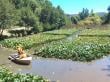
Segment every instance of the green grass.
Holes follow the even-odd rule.
[[[70,29],[63,29],[52,31],[41,33],[33,35],[28,36],[26,37],[14,38],[6,39],[2,41],[0,41],[0,44],[5,47],[10,48],[14,48],[18,45],[21,44],[25,49],[29,49],[35,46],[37,46],[41,44],[43,44],[54,41],[59,40],[65,38],[70,35],[77,31],[79,29],[75,29],[74,28]]]
[[[94,36],[94,37],[98,36],[102,37],[100,36],[105,37],[106,37],[110,36],[110,29],[86,29],[85,31],[84,29],[80,35],[81,36]]]

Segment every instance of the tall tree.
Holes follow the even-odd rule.
[[[108,14],[104,16],[104,21],[105,19],[104,24],[110,23],[110,6],[106,9],[108,10]]]
[[[10,26],[16,23],[15,19],[16,17],[16,12],[14,7],[10,2],[9,0],[0,0],[0,36],[2,36],[3,30],[7,28],[12,27]]]
[[[107,23],[110,23],[110,5],[107,10],[108,10],[107,21]]]
[[[86,8],[87,9],[83,8],[82,12],[79,13],[79,16],[81,20],[82,20],[89,16],[89,10]]]
[[[79,16],[73,16],[72,15],[71,20],[73,24],[78,24],[79,20],[80,20]]]
[[[33,27],[38,31],[44,29],[45,29],[44,31],[52,29],[57,29],[61,27],[66,24],[65,19],[65,15],[63,11],[60,7],[61,6],[55,7],[53,7],[51,2],[48,0],[0,0],[0,28],[3,27],[1,28],[6,28],[6,27],[11,25],[8,25],[16,22],[11,22],[15,16],[18,16],[19,19],[19,22],[15,25],[29,27]],[[16,9],[17,13],[15,14],[14,12]],[[3,21],[6,19],[5,24]],[[6,21],[8,21],[7,23],[6,25]],[[18,19],[16,19],[14,20],[18,20]],[[43,28],[41,27],[44,26]],[[17,14],[19,15],[16,15]],[[2,34],[2,31],[1,32]]]

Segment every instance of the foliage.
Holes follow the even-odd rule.
[[[79,36],[77,39],[69,41],[64,39],[56,42],[52,42],[48,44],[46,44],[40,48],[37,49],[37,48],[34,50],[40,52],[38,53],[40,54],[36,53],[38,57],[39,56],[49,58],[54,58],[65,59],[69,59],[77,61],[90,61],[100,58],[104,56],[107,56],[110,52],[110,38],[108,37],[109,35],[110,30],[94,29],[85,29],[87,30],[83,30],[80,35],[86,35],[82,37],[83,36]],[[108,36],[106,37],[99,37],[101,36]],[[93,35],[93,37],[88,36],[90,35]]]
[[[79,25],[80,26],[87,26],[90,25],[88,26],[93,25],[100,25],[102,22],[101,17],[94,13],[92,9],[90,13],[89,14],[89,10],[87,8],[85,9],[83,8],[82,12],[81,12],[76,16],[72,16],[71,19],[72,23],[75,24]]]
[[[44,31],[45,29],[45,25],[50,26],[52,26],[49,30],[52,29],[58,29],[66,24],[65,16],[63,12],[59,6],[57,8],[47,7],[42,9],[40,17],[40,21],[44,24]],[[47,29],[48,30],[48,26]]]
[[[53,41],[62,39],[72,34],[78,30],[76,29],[60,29],[62,30],[58,30],[46,32],[33,35],[31,35],[26,37],[22,37],[16,38],[6,39],[2,41],[0,41],[0,45],[1,44],[5,47],[12,48],[16,48],[17,45],[21,44],[25,49],[29,49],[40,44],[42,44]]]
[[[99,29],[101,28],[97,29],[96,28],[94,29],[86,29],[81,32],[82,33],[78,35],[81,36],[92,36],[92,34],[95,38],[96,36],[109,37],[110,35],[110,29],[105,30],[103,29]]]
[[[8,27],[15,26],[15,25],[18,26],[22,26],[27,27],[28,30],[30,27],[34,27],[33,28],[32,32],[35,33],[36,33],[49,30],[58,29],[65,25],[65,15],[63,11],[59,6],[57,7],[53,7],[52,3],[48,0],[1,0],[0,3],[0,29],[3,28],[3,29]],[[2,34],[4,32],[0,30]]]
[[[79,16],[81,20],[82,20],[88,17],[89,15],[89,10],[86,8],[87,9],[83,8],[82,12],[79,13]]]
[[[71,17],[71,20],[73,24],[78,24],[79,20],[80,20],[79,16],[75,16]]]
[[[50,82],[48,80],[43,78],[44,77],[39,76],[35,76],[30,74],[25,74],[13,73],[11,72],[7,69],[3,67],[0,67],[0,82]]]
[[[104,20],[104,24],[106,24],[110,23],[110,6],[107,8],[108,12],[106,16],[105,14]]]
[[[110,53],[109,50],[110,52],[110,41],[109,43],[110,39],[108,38],[89,38],[91,37],[85,38],[80,38],[79,36],[79,38],[72,42],[70,42],[63,40],[65,41],[60,41],[56,43],[52,42],[51,44],[44,45],[43,47],[39,49],[40,54],[37,54],[37,56],[47,57],[48,59],[48,57],[53,58],[65,59],[69,59],[77,61],[90,61],[94,60],[98,58],[100,58]]]
[[[110,12],[110,6],[107,8],[108,12]]]
[[[16,16],[16,12],[14,6],[10,4],[12,3],[9,2],[9,0],[0,0],[0,29],[1,33],[0,31],[0,36],[2,36],[3,30],[10,27],[12,25],[16,23],[17,19],[15,21]]]
[[[78,21],[78,25],[83,26],[98,25],[100,25],[102,22],[101,18],[97,15],[95,14],[93,15],[88,17],[83,20],[82,19],[79,23]]]

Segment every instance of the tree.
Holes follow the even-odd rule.
[[[60,7],[61,6],[55,7],[53,7],[51,1],[47,0],[0,0],[0,27],[1,31],[0,33],[2,36],[3,30],[3,29],[7,28],[12,25],[21,26],[30,27],[35,29],[33,31],[39,32],[43,30],[44,28],[44,31],[56,29],[58,29],[65,25],[66,23],[66,19],[65,15],[63,11]],[[49,27],[46,27],[47,26]]]
[[[58,29],[65,25],[66,24],[64,11],[62,10],[60,6],[57,6],[57,9],[59,13],[59,17],[58,22],[59,26],[58,24]]]
[[[60,7],[59,5],[57,8],[52,8],[49,22],[50,22],[51,25],[55,27],[52,28],[58,29],[65,25],[66,24],[66,20],[65,15],[63,11]]]
[[[34,28],[34,32],[38,32],[41,31],[40,26],[42,28],[40,25],[39,18],[36,16],[35,15],[30,8],[26,7],[28,8],[23,7],[21,11],[21,18],[20,25],[24,26],[28,29],[33,27]]]
[[[95,14],[93,10],[93,8],[90,13],[90,16],[95,16]]]
[[[42,23],[46,24],[46,26],[52,27],[50,29],[58,29],[66,24],[65,17],[64,13],[60,7],[59,5],[57,8],[51,7],[49,6],[48,8],[43,8],[42,11],[41,11],[40,20]],[[49,24],[51,24],[49,25]],[[50,26],[50,25],[52,25]],[[44,27],[45,28],[45,27]]]
[[[92,15],[94,16],[90,16],[86,18],[83,20],[82,20],[79,22],[77,23],[81,26],[85,26],[94,25],[100,25],[102,22],[101,18],[99,18],[101,17],[96,14]]]
[[[107,10],[108,10],[107,21],[105,22],[110,23],[110,5]]]
[[[79,16],[81,20],[82,20],[89,16],[89,10],[86,8],[87,9],[83,8],[82,12],[79,13]]]
[[[46,23],[49,22],[51,13],[51,9],[47,8],[43,8],[41,11],[40,20],[42,23]]]
[[[13,4],[14,4],[16,9],[19,9],[23,7],[23,2],[24,4],[23,0],[11,0]]]
[[[32,9],[28,8],[23,7],[21,10],[21,21],[20,21],[22,26],[28,27],[32,26],[35,21],[32,19],[34,18],[33,15],[34,15],[31,10]]]
[[[8,1],[10,0],[0,0],[0,36],[2,36],[3,32],[3,30],[10,27],[16,23],[15,19],[16,17],[16,12],[14,6]]]
[[[107,9],[110,14],[110,5]]]
[[[108,10],[108,14],[104,16],[104,23],[102,24],[105,24],[110,23],[110,6],[106,9]]]
[[[78,24],[79,20],[80,20],[79,16],[73,16],[72,15],[71,20],[73,24]]]

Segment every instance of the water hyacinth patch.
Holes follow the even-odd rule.
[[[83,38],[79,37],[79,38],[72,42],[64,41],[60,41],[56,43],[55,41],[55,43],[53,42],[42,47],[42,48],[38,51],[42,53],[36,55],[39,56],[46,57],[49,58],[47,57],[52,58],[67,59],[69,59],[77,61],[90,61],[100,58],[104,56],[107,56],[110,52],[110,38],[89,38],[91,37]]]
[[[10,72],[7,68],[1,67],[0,68],[0,82],[51,82],[49,80],[42,78],[44,77],[38,76],[36,74],[36,76],[29,74],[24,74],[14,73]]]

